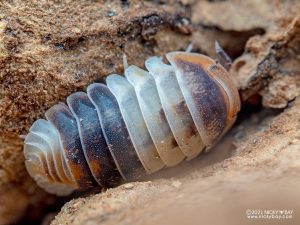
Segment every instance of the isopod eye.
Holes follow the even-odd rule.
[[[230,86],[232,82],[228,82],[229,79],[225,79],[219,76],[215,73],[212,73],[208,71],[215,62],[208,57],[199,54],[182,52],[173,52],[167,54],[167,58],[174,68],[178,82],[194,121],[204,143],[208,146],[212,146],[216,141],[224,132],[228,126],[228,119],[231,115],[229,114],[232,106],[227,102],[231,102],[227,93],[231,91],[227,86]],[[225,89],[223,86],[220,80],[226,85]],[[237,92],[236,88],[233,88],[235,92]]]

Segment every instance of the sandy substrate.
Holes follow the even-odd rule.
[[[16,0],[0,2],[0,224],[25,223],[30,224],[49,223],[60,210],[52,224],[94,224],[98,223],[151,224],[157,223],[164,224],[200,223],[221,224],[263,224],[300,224],[296,213],[299,208],[299,154],[300,118],[299,114],[300,76],[300,2],[296,0],[254,0],[200,1],[194,0],[122,1],[43,1]],[[66,198],[58,198],[48,194],[36,186],[24,168],[23,141],[19,135],[25,135],[35,119],[42,118],[45,111],[54,104],[65,100],[66,96],[77,90],[84,90],[87,85],[95,81],[102,82],[104,77],[111,73],[122,73],[122,53],[127,55],[129,63],[143,67],[144,60],[153,55],[163,56],[166,52],[185,49],[190,42],[194,44],[193,50],[215,58],[214,45],[216,39],[235,60],[231,72],[240,91],[243,107],[236,125],[215,149],[192,161],[147,178],[142,182],[127,184],[99,194],[85,194],[86,198],[78,198],[79,194]],[[247,220],[245,214],[245,209],[280,209],[278,208],[295,210],[292,220]]]
[[[167,171],[148,181],[125,184],[115,189],[110,189],[103,193],[84,198],[78,198],[67,203],[51,224],[125,224],[208,224],[299,224],[300,197],[299,193],[300,183],[299,173],[300,169],[300,124],[294,121],[300,121],[300,101],[296,100],[291,107],[276,117],[263,113],[258,115],[269,121],[263,125],[257,118],[253,117],[242,123],[229,133],[224,140],[210,152],[202,155],[191,162]],[[292,210],[292,219],[247,219],[247,213],[255,216],[257,212],[252,210]],[[250,127],[248,123],[252,123],[255,135],[249,135]],[[246,123],[249,130],[243,131]],[[231,145],[233,140],[238,148]]]

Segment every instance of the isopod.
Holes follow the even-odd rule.
[[[67,104],[61,103],[55,105],[46,111],[45,115],[46,119],[39,119],[34,122],[29,131],[24,143],[25,164],[28,171],[40,187],[51,193],[59,195],[67,195],[77,189],[86,188],[99,185],[103,187],[115,186],[123,180],[127,181],[135,180],[144,175],[153,173],[165,167],[175,166],[185,159],[189,160],[195,157],[205,149],[211,148],[233,124],[240,109],[240,101],[237,89],[228,72],[230,64],[230,59],[217,43],[216,48],[220,62],[201,54],[179,51],[167,53],[166,57],[170,64],[165,64],[161,57],[151,57],[145,61],[146,70],[133,65],[125,68],[125,77],[115,74],[109,75],[106,79],[106,84],[94,83],[89,85],[86,92],[76,92],[66,98]]]

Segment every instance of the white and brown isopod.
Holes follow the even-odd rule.
[[[240,108],[240,101],[237,89],[227,71],[221,64],[206,56],[200,54],[185,52],[170,52],[166,56],[171,65],[167,65],[158,57],[152,57],[145,61],[146,71],[133,65],[125,69],[125,77],[115,74],[108,76],[106,80],[106,85],[95,83],[88,86],[87,92],[77,92],[67,97],[67,105],[61,103],[53,106],[45,114],[47,120],[41,119],[34,122],[25,140],[24,150],[26,167],[29,173],[41,187],[51,193],[62,195],[70,194],[73,190],[98,185],[105,187],[114,186],[122,180],[132,180],[144,175],[153,173],[164,167],[174,166],[185,159],[191,159],[197,156],[203,149],[211,147],[232,125]],[[217,47],[220,58],[226,61],[227,55]]]

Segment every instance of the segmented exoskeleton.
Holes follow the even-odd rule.
[[[51,193],[66,195],[76,189],[89,187],[97,185],[108,187],[116,185],[122,180],[135,180],[144,175],[153,173],[165,167],[173,166],[186,159],[191,159],[195,157],[206,148],[212,147],[232,125],[240,108],[240,101],[237,89],[227,70],[219,63],[212,59],[201,54],[186,52],[171,52],[166,55],[170,65],[164,63],[162,59],[158,57],[149,58],[145,63],[147,71],[135,66],[130,66],[125,69],[125,77],[115,74],[109,75],[106,79],[106,84],[94,83],[87,87],[87,92],[76,92],[67,97],[67,105],[62,103],[52,106],[45,114],[46,119],[39,119],[35,121],[26,137],[24,149],[27,170],[39,185]],[[218,45],[217,51],[222,60],[226,60],[223,64],[227,69],[229,59]]]

